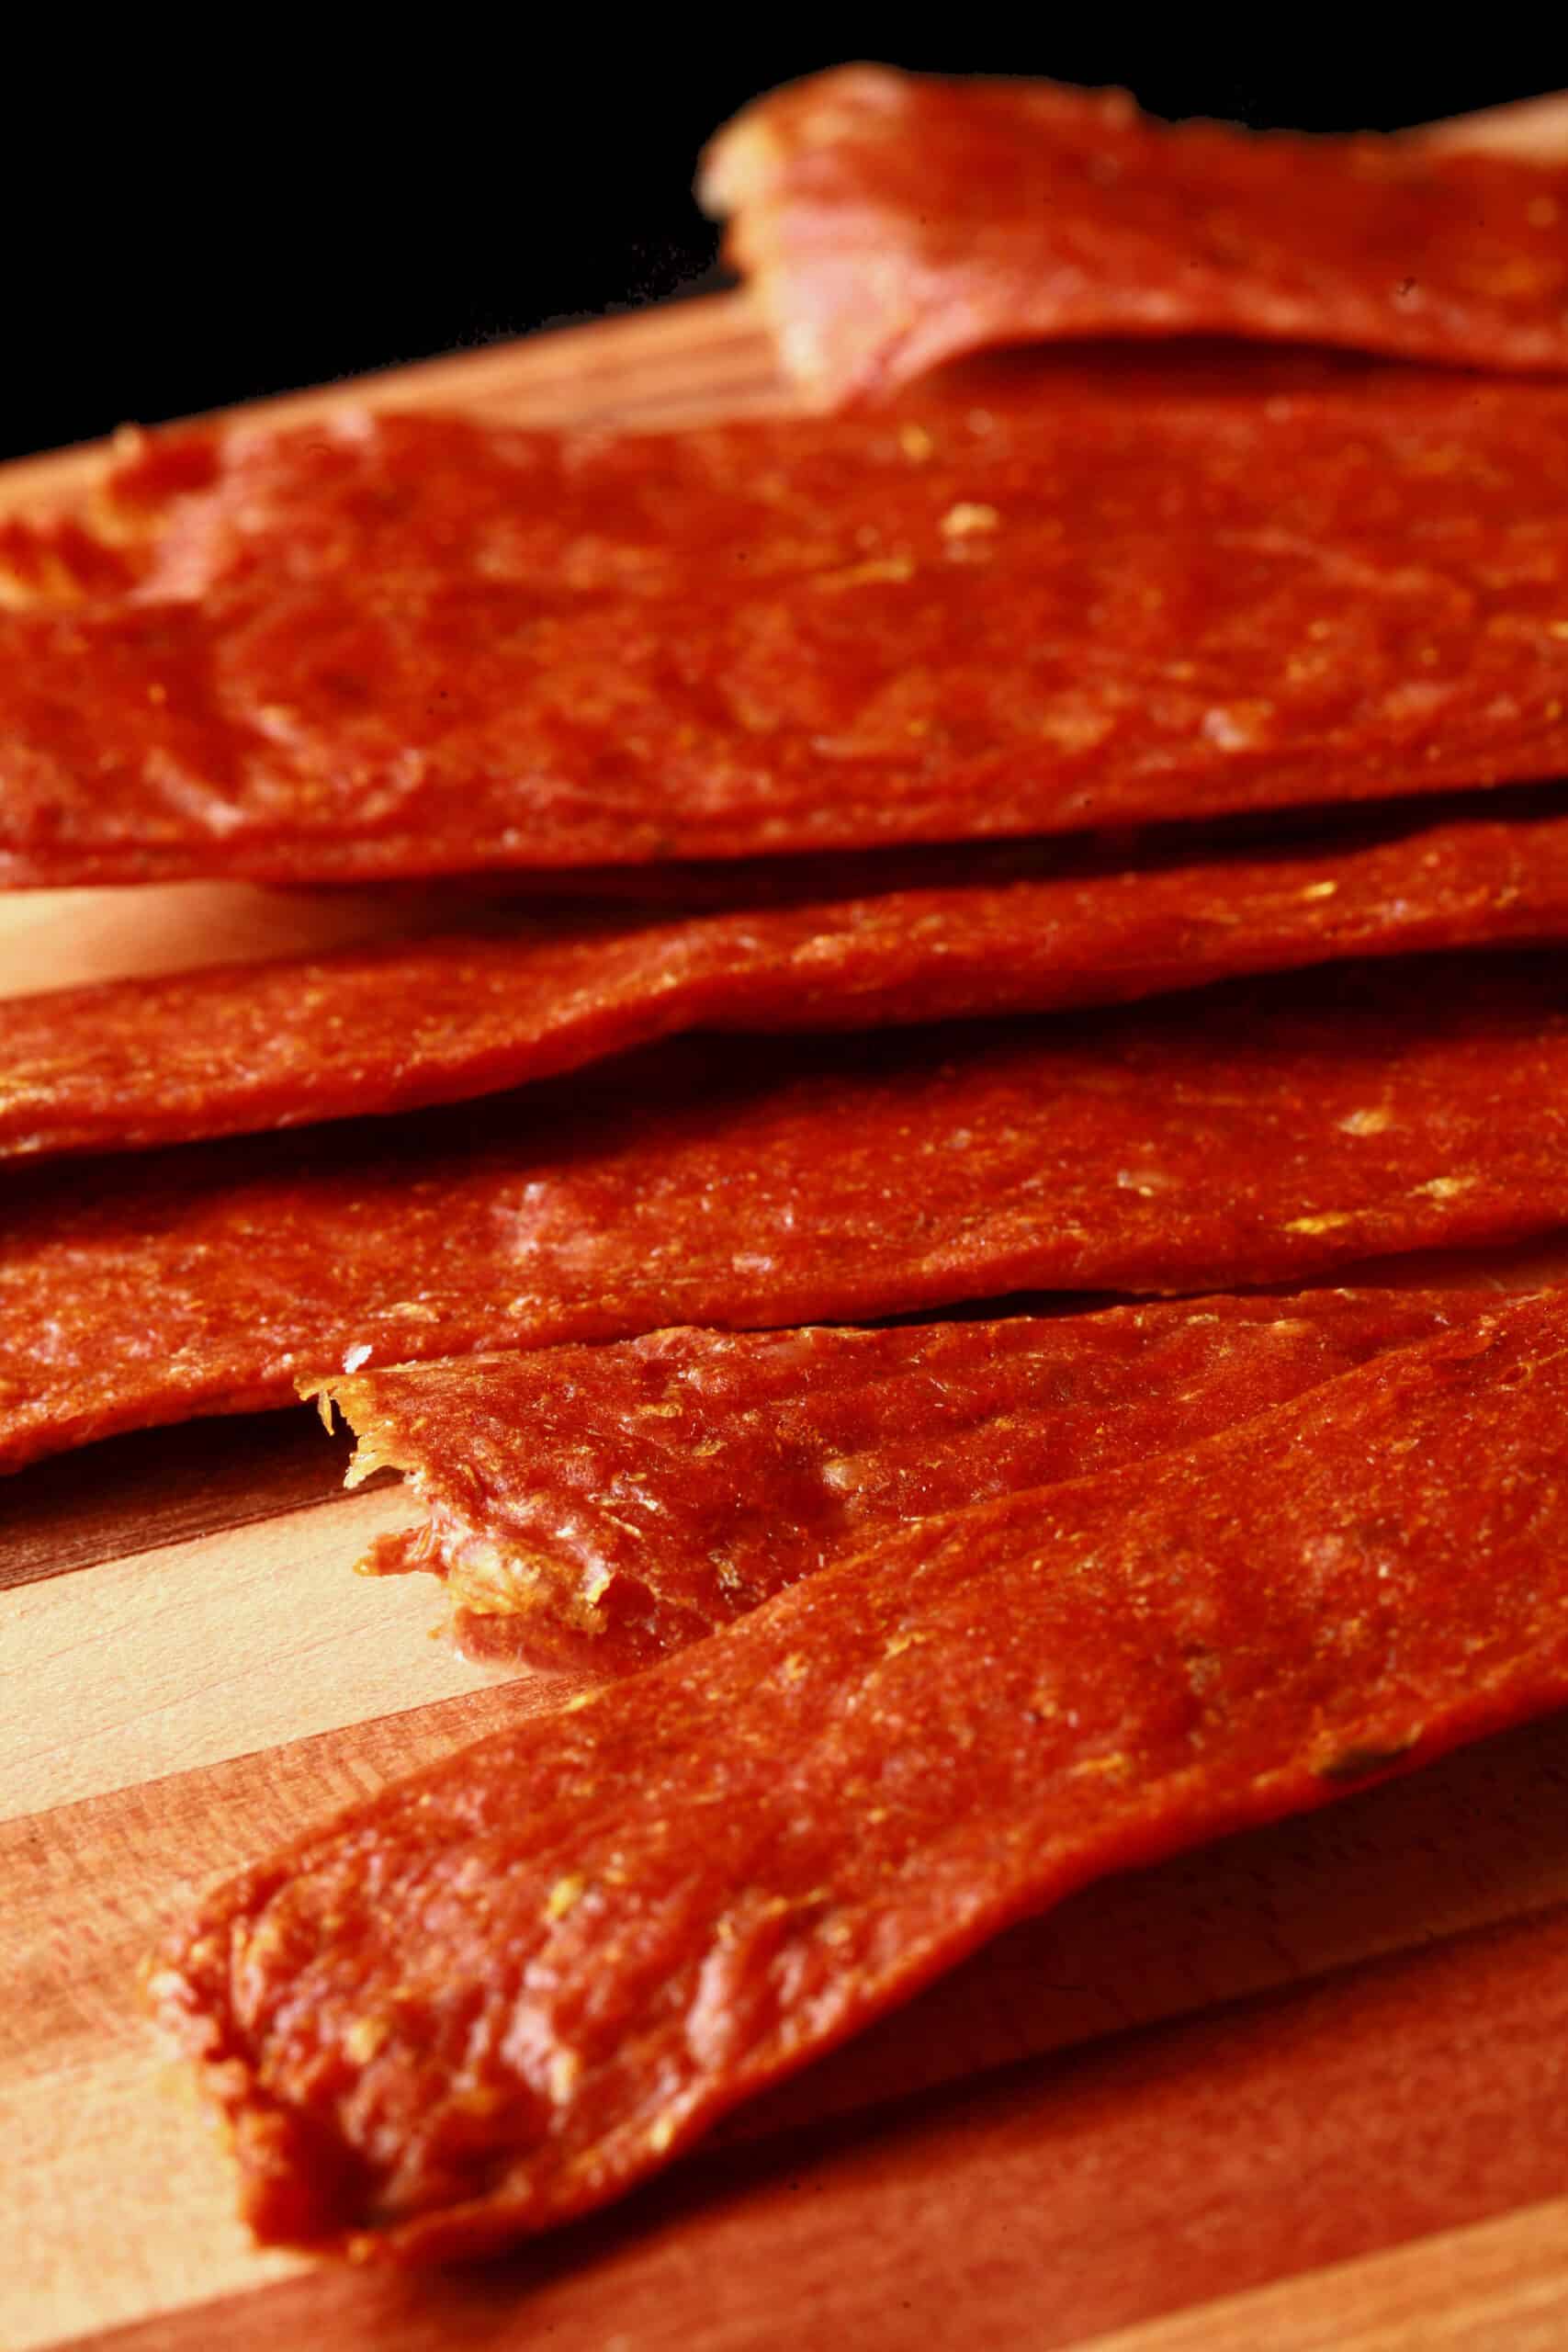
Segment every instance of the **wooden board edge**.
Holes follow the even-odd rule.
[[[767,334],[751,299],[742,288],[681,296],[628,314],[564,324],[471,350],[462,350],[165,421],[167,428],[212,423],[283,424],[309,421],[365,401],[381,408],[498,410],[504,416],[534,401],[567,419],[588,393],[595,409],[605,404],[606,377],[624,387],[629,410],[646,407],[653,423],[667,403],[679,414],[693,367],[703,368],[713,384],[704,404],[731,400],[738,407],[751,406],[759,397],[788,404]],[[0,463],[0,515],[68,502],[92,484],[117,447],[112,435]]]

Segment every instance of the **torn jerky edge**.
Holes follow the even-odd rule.
[[[614,1585],[618,1616],[636,1618],[639,1603],[651,1604],[651,1596],[630,1577],[598,1565],[575,1577],[561,1557],[482,1532],[410,1449],[394,1438],[389,1422],[373,1407],[371,1384],[346,1374],[299,1382],[300,1398],[315,1404],[325,1430],[334,1431],[334,1409],[356,1442],[344,1485],[356,1490],[382,1472],[397,1473],[424,1516],[419,1522],[378,1533],[355,1565],[355,1572],[372,1578],[422,1572],[435,1575],[445,1588],[460,1572],[465,1600],[450,1610],[448,1631],[459,1655],[477,1666],[503,1661],[547,1670],[608,1670],[600,1645],[611,1624],[604,1600]],[[494,1610],[484,1608],[487,1589],[494,1593]]]

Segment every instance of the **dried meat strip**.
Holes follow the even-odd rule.
[[[710,144],[700,188],[709,210],[731,216],[728,254],[758,283],[785,367],[812,401],[825,407],[886,390],[963,353],[1039,338],[1218,335],[1333,345],[1487,368],[1568,372],[1568,164],[1460,152],[1412,139],[1260,137],[1215,123],[1163,124],[1141,114],[1126,94],[1021,81],[945,81],[860,65],[816,76],[755,101]]]
[[[1472,1321],[1497,1304],[1483,1291],[1410,1294],[1319,1290],[1287,1298],[1220,1296],[1089,1314],[869,1329],[816,1327],[755,1335],[676,1329],[615,1345],[501,1352],[339,1376],[321,1385],[360,1437],[349,1484],[389,1464],[401,1470],[429,1516],[425,1526],[381,1537],[363,1566],[376,1574],[425,1569],[445,1577],[457,1639],[469,1654],[622,1673],[729,1623],[792,1582],[863,1551],[906,1522],[1131,1464],[1193,1442],[1389,1350]]]
[[[1360,956],[1568,934],[1568,816],[1530,823],[1464,822],[1348,850],[899,892],[834,903],[625,929],[585,920],[356,947],[322,956],[106,983],[0,1003],[0,1157],[147,1146],[410,1108],[497,1091],[687,1030],[826,1031],[1122,1001],[1227,977]]]
[[[1306,1278],[1380,1253],[1501,1246],[1568,1223],[1568,979],[1561,957],[1545,953],[1346,966],[1106,1012],[818,1041],[677,1041],[592,1073],[439,1112],[79,1164],[66,1186],[52,1167],[10,1170],[0,1187],[0,1464],[136,1426],[289,1401],[300,1378],[481,1349],[626,1337],[679,1322],[742,1329],[882,1316],[1032,1289],[1190,1292]]]
[[[1099,1876],[1323,1803],[1568,1700],[1568,1301],[1551,1294],[1368,1364],[1179,1454],[923,1523],[781,1594],[723,1633],[557,1713],[498,1735],[327,1825],[215,1894],[165,1951],[151,1989],[231,2123],[247,2216],[260,2237],[423,2261],[488,2251],[606,2201],[683,2151],[722,2113],[863,2027],[1002,1928]]]
[[[345,415],[326,425],[157,440],[121,465],[105,492],[134,582],[116,592],[50,540],[69,586],[51,594],[16,552],[17,605],[0,613],[0,883],[130,882],[195,876],[343,881],[489,869],[554,871],[1030,834],[1543,780],[1568,773],[1568,388],[1337,368],[1058,369],[1000,368],[988,387],[874,420],[770,420],[660,437],[534,434],[435,417]]]

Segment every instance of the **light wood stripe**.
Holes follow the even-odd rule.
[[[58,1577],[0,1595],[0,1655],[7,1661],[0,1717],[0,1818],[11,1818],[390,1711],[471,1690],[477,1675],[444,1641],[429,1638],[443,1612],[439,1586],[423,1576],[373,1582],[348,1572],[373,1537],[416,1516],[400,1486],[310,1509],[231,1531],[97,1565],[87,1577]]]
[[[1550,163],[1568,161],[1568,94],[1557,92],[1469,113],[1434,126],[1424,134],[1430,143],[1512,156],[1525,162]]]
[[[407,930],[428,912],[430,894],[394,889],[382,893],[269,889],[245,884],[188,883],[125,888],[90,887],[6,893],[0,935],[0,1001],[117,978],[187,969],[204,965],[318,953]]]

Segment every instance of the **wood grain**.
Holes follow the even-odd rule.
[[[224,2159],[141,2019],[136,1966],[158,1930],[197,1889],[327,1810],[572,1688],[527,1677],[486,1684],[426,1637],[441,1601],[424,1578],[370,1584],[347,1573],[367,1532],[409,1509],[396,1487],[337,1497],[343,1453],[299,1416],[118,1440],[10,1482],[0,1504],[0,2341],[14,2352],[85,2338],[135,2347],[551,2346],[553,2352],[746,2352],[784,2341],[852,2347],[1098,2345],[1109,2351],[1559,2344],[1568,2334],[1568,1716],[1535,1726],[1335,1809],[1101,1887],[1001,1941],[885,2026],[736,2120],[718,2145],[629,2205],[490,2271],[403,2281],[256,2254],[235,2224]],[[294,397],[265,413],[302,417],[347,400],[462,407],[501,418],[656,424],[782,404],[771,352],[743,296],[728,295]],[[13,898],[0,917],[0,992],[329,944],[432,920],[434,898],[189,888]],[[0,512],[71,495],[102,460],[79,450],[0,471]],[[1458,134],[1568,150],[1568,101],[1551,100]]]
[[[414,1514],[402,1488],[397,1487],[99,1565],[87,1576],[51,1579],[10,1593],[6,1600],[6,1652],[25,1666],[26,1691],[10,1679],[0,1729],[0,1818],[8,1818],[253,1749],[270,1748],[321,1729],[473,1689],[477,1675],[435,1632],[443,1611],[439,1587],[422,1576],[375,1582],[349,1572],[377,1533],[409,1524]]]

